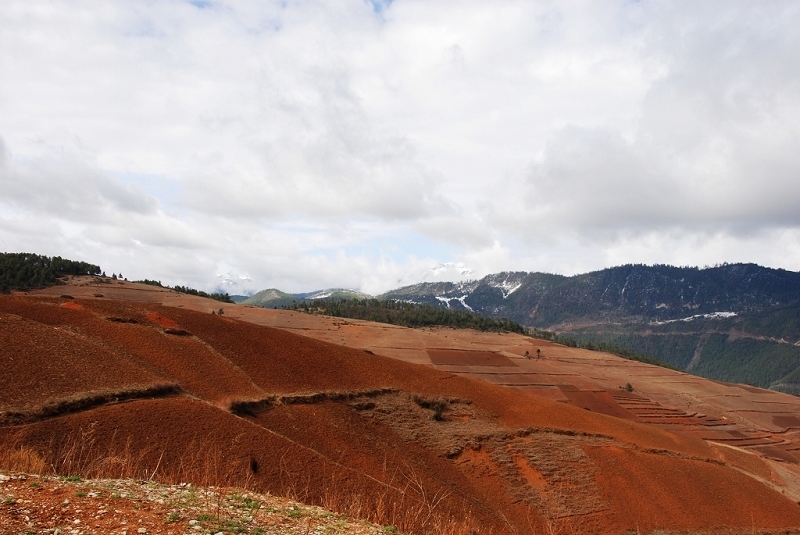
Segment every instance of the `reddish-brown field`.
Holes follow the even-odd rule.
[[[434,365],[438,365],[445,366],[449,365],[458,366],[474,366],[515,367],[516,365],[507,357],[498,353],[489,351],[478,351],[472,350],[468,351],[449,349],[432,349],[427,350],[428,355]]]
[[[567,348],[520,336],[445,330],[419,330],[230,305],[135,284],[97,284],[81,278],[72,284],[28,295],[0,296],[1,373],[0,378],[0,467],[59,473],[238,486],[280,494],[418,533],[762,533],[776,531],[800,534],[800,472],[795,458],[798,408],[795,398],[761,390],[720,384],[603,354]],[[631,382],[633,393],[619,388]]]

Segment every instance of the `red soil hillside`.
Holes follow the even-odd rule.
[[[636,391],[621,398],[619,389],[595,387],[603,377],[620,373],[604,369],[615,360],[595,360],[597,378],[589,377],[573,362],[585,357],[543,344],[540,361],[524,359],[522,343],[535,350],[530,339],[501,336],[467,340],[462,332],[400,331],[390,327],[385,339],[375,334],[385,327],[343,322],[329,332],[354,329],[352,337],[373,349],[345,347],[231,317],[262,314],[258,311],[224,304],[225,316],[210,315],[220,303],[180,296],[170,297],[176,307],[164,307],[146,291],[119,285],[127,301],[110,299],[110,289],[86,286],[87,299],[76,285],[67,291],[77,299],[29,295],[0,297],[2,322],[25,324],[19,331],[2,324],[13,351],[1,350],[0,391],[15,392],[0,401],[5,426],[0,433],[0,460],[7,465],[53,466],[62,473],[136,477],[213,484],[236,484],[287,495],[342,511],[370,511],[375,520],[419,533],[512,533],[708,533],[783,530],[800,533],[800,506],[792,499],[793,463],[777,461],[647,421],[660,414],[649,395]],[[545,369],[550,377],[569,377],[558,386],[501,387],[486,380],[489,371],[513,379],[520,373],[532,375]],[[422,360],[420,352],[434,349],[426,367],[381,355],[379,343],[394,344],[398,352],[413,339],[413,359]],[[176,385],[176,389],[129,395],[129,401],[116,400],[112,392],[151,384]],[[84,389],[107,393],[86,406],[55,403]],[[56,362],[67,379],[59,384],[47,357],[50,341],[65,348]],[[311,323],[316,317],[264,313],[285,322]],[[96,365],[88,348],[102,348],[103,361],[114,365]],[[561,402],[531,392],[557,388]],[[680,415],[692,429],[699,414]],[[454,351],[481,350],[460,361]],[[47,404],[60,408],[61,413],[40,411]],[[20,388],[51,383],[66,386]]]
[[[41,407],[43,400],[54,402],[64,402],[85,397],[90,394],[99,395],[106,393],[143,390],[168,383],[168,379],[118,354],[106,347],[102,340],[77,336],[67,329],[55,327],[31,319],[30,315],[23,316],[2,312],[0,316],[0,346],[2,353],[3,386],[0,390],[0,405],[7,411],[24,411]],[[67,312],[53,303],[48,308],[52,308],[55,316],[63,315],[65,319],[63,325],[69,325],[67,318],[75,320],[80,316],[92,316],[88,313],[70,308]]]

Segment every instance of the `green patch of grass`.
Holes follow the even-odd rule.
[[[252,498],[242,495],[238,493],[233,493],[230,497],[231,500],[237,502],[235,506],[239,508],[242,508],[254,510],[260,508],[260,503],[256,500]]]
[[[302,510],[294,508],[296,509],[292,509],[288,510],[288,515],[289,517],[294,519],[301,518],[303,515]]]
[[[210,514],[201,514],[196,517],[196,519],[200,522],[209,522],[213,520],[214,520],[214,516]]]
[[[246,531],[246,527],[242,525],[239,521],[232,520],[228,520],[222,523],[218,526],[224,531],[234,533],[242,533]]]
[[[81,482],[82,480],[80,476],[76,475],[72,475],[68,476],[64,476],[60,479],[65,482]]]
[[[165,520],[166,525],[167,524],[174,523],[180,520],[181,519],[180,515],[176,512],[173,512],[169,514]]]
[[[399,533],[399,531],[396,527],[391,525],[387,525],[382,528],[383,533]]]
[[[29,487],[34,488],[38,488],[42,486],[36,481],[32,481],[29,485]]]
[[[170,498],[169,501],[172,504],[180,506],[188,506],[195,505],[199,503],[201,499],[195,487],[189,487],[186,492],[181,494],[175,498]]]
[[[84,491],[78,491],[77,493],[76,491],[76,496],[81,498],[86,496],[88,494]]]
[[[12,496],[8,496],[2,501],[3,505],[14,505],[16,502],[15,498]]]

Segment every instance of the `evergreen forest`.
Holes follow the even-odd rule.
[[[469,312],[452,310],[431,306],[399,301],[370,299],[320,299],[312,301],[304,301],[281,307],[288,310],[295,310],[315,314],[320,314],[337,317],[372,321],[414,328],[440,326],[461,329],[471,329],[495,332],[512,332],[524,334],[525,330],[519,324],[504,318],[495,319]]]
[[[219,292],[208,293],[203,291],[194,289],[186,286],[177,285],[173,287],[163,285],[160,281],[147,279],[135,281],[135,282],[174,290],[181,293],[213,299],[221,302],[234,304],[234,302],[227,293]]]
[[[59,278],[69,275],[101,275],[101,270],[99,266],[80,261],[74,261],[62,258],[58,256],[50,257],[29,253],[0,253],[0,292],[7,293],[13,290],[23,291],[46,287],[64,283]]]

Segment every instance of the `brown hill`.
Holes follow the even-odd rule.
[[[3,464],[81,474],[235,485],[286,495],[348,513],[358,514],[417,533],[638,533],[800,531],[793,419],[798,416],[793,399],[713,383],[597,353],[572,350],[513,335],[488,335],[441,330],[421,331],[228,305],[223,316],[210,314],[220,303],[131,284],[104,284],[78,279],[72,287],[0,298],[3,373],[0,377],[0,448]],[[692,403],[701,403],[717,412],[699,413]],[[731,387],[743,392],[737,399],[724,397]],[[618,389],[627,382],[634,384],[634,393]],[[524,358],[539,348],[543,358]],[[67,290],[75,299],[58,297]],[[714,431],[718,441],[702,435]]]

